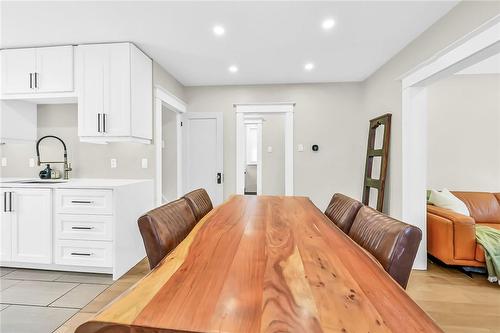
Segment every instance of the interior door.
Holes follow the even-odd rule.
[[[52,210],[51,189],[33,189],[17,188],[10,190],[13,192],[12,199],[12,260],[19,262],[42,263],[52,263]]]
[[[61,46],[59,47],[45,47],[36,49],[36,62],[37,84],[37,92],[68,92],[73,91],[73,46]]]
[[[11,217],[10,208],[10,198],[9,189],[0,189],[1,201],[0,224],[0,261],[11,261],[12,245]]]
[[[184,114],[183,129],[184,157],[185,172],[184,175],[185,192],[200,188],[205,188],[215,206],[223,202],[223,117],[221,112],[201,112],[199,113],[188,113]]]
[[[36,51],[32,48],[27,48],[25,49],[2,50],[1,54],[2,88],[2,93],[5,94],[34,93],[34,77],[36,61]]]

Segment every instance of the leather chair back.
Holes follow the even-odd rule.
[[[156,267],[161,260],[181,242],[186,237],[196,224],[196,221],[192,211],[185,199],[178,199],[178,200],[168,203],[152,210],[139,218],[138,224],[143,240],[151,269]]]
[[[350,230],[349,236],[378,260],[382,266],[393,278],[397,282],[404,288],[406,287],[414,260],[422,237],[422,233],[420,229],[397,220],[383,214],[369,207],[365,206],[359,210]]]
[[[191,192],[187,193],[184,197],[188,203],[192,210],[197,221],[201,220],[205,215],[213,209],[213,205],[209,196],[205,189],[198,189]]]
[[[324,214],[336,225],[345,233],[348,234],[352,224],[359,210],[363,205],[361,202],[339,193],[333,194],[333,196]]]

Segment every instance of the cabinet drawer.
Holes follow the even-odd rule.
[[[92,266],[99,267],[112,267],[112,242],[96,241],[70,240],[57,240],[55,247],[55,263],[62,265]]]
[[[80,215],[60,214],[56,214],[55,219],[56,238],[59,239],[94,240],[112,240],[112,216],[106,215]]]
[[[73,214],[97,214],[112,215],[112,190],[96,190],[88,189],[90,190],[82,189],[60,189],[55,192],[56,201],[55,206],[56,213]]]

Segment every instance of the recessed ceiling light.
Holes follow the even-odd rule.
[[[308,71],[312,71],[310,70],[314,69],[314,64],[312,63],[307,63],[306,65],[305,63],[304,69]]]
[[[334,24],[335,26],[335,21],[332,19],[327,19],[322,22],[322,27],[324,30],[328,30],[332,28],[333,28]]]
[[[230,66],[228,69],[231,73],[235,73],[238,72],[238,67],[234,65]]]
[[[219,25],[215,25],[217,26],[214,26],[213,31],[216,36],[221,36],[225,34],[225,30],[223,26]]]

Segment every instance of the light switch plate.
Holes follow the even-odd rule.
[[[1,165],[2,167],[6,167],[7,165],[7,159],[8,158],[5,157],[1,158]]]
[[[298,144],[297,149],[298,152],[303,152],[304,150],[304,145],[302,144]]]
[[[273,149],[272,146],[268,146],[267,148],[267,152],[270,153],[272,153]]]
[[[35,166],[35,162],[34,158],[30,158],[29,161],[29,166],[30,168],[34,168]]]
[[[117,166],[117,160],[114,158],[113,157],[110,161],[110,167],[112,168],[116,168]]]
[[[148,160],[147,158],[143,158],[141,161],[141,167],[144,169],[148,168]]]

